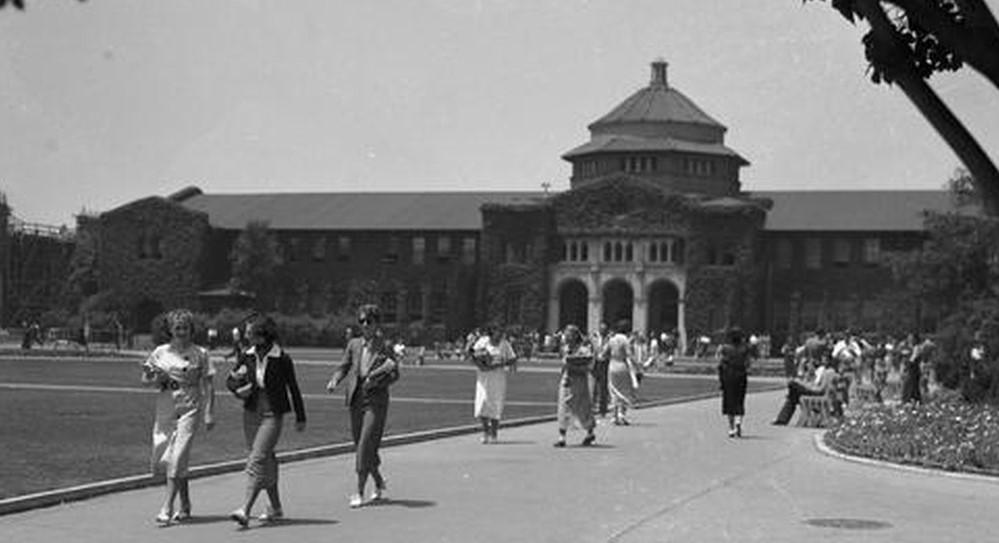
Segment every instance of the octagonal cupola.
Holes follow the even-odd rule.
[[[567,152],[562,157],[574,165],[570,184],[574,188],[605,176],[623,172],[636,175],[678,192],[703,193],[712,195],[737,193],[740,189],[739,168],[750,163],[724,144],[726,127],[707,114],[690,99],[669,83],[667,61],[658,59],[651,64],[650,84],[634,93],[609,112],[589,125],[590,141]]]

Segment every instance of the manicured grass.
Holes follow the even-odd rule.
[[[26,359],[0,360],[0,383],[108,387],[116,390],[101,391],[0,388],[0,435],[3,441],[4,467],[0,473],[0,498],[148,472],[155,391],[138,390],[138,360],[114,361]],[[394,386],[387,431],[390,435],[473,423],[474,372],[464,368],[404,367],[402,379]],[[349,427],[342,392],[326,396],[324,388],[333,366],[327,364],[302,363],[296,369],[308,412],[308,428],[303,432],[294,431],[289,418],[279,444],[280,451],[349,441]],[[211,432],[197,435],[192,461],[195,465],[245,457],[241,404],[224,389],[218,376],[217,427]],[[558,374],[551,371],[524,371],[510,375],[505,419],[553,414]],[[646,378],[640,393],[645,400],[652,400],[715,392],[718,384],[712,379],[675,378],[657,376]],[[448,400],[435,402],[406,400]]]

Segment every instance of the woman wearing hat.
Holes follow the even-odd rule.
[[[214,399],[213,377],[214,371],[205,348],[193,344],[194,322],[193,314],[184,308],[168,312],[165,319],[170,341],[156,347],[142,365],[141,381],[144,385],[159,387],[153,432],[152,466],[154,475],[166,477],[166,498],[154,521],[160,524],[186,520],[191,516],[188,476],[189,461],[194,436],[203,422],[207,430],[213,429]],[[179,494],[181,509],[174,511],[174,504]]]
[[[753,348],[745,341],[745,334],[737,326],[728,330],[726,337],[726,343],[720,346],[717,352],[719,377],[722,394],[722,414],[728,418],[729,437],[742,437],[742,419],[745,413],[745,399],[748,381],[747,376],[753,352]]]
[[[341,382],[345,382],[345,401],[349,408],[351,429],[356,451],[357,492],[350,497],[349,506],[356,509],[369,501],[377,501],[385,498],[386,482],[380,471],[381,461],[379,450],[387,418],[389,403],[389,385],[398,378],[398,365],[391,348],[385,341],[380,326],[380,311],[378,306],[369,304],[361,307],[357,316],[362,336],[349,339],[344,354],[344,359],[327,384],[327,391],[332,392]],[[364,498],[366,483],[370,475],[376,486],[368,501]]]

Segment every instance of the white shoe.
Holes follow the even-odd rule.
[[[267,507],[269,508],[258,516],[258,520],[265,523],[278,521],[284,518],[283,511],[284,510]]]
[[[354,494],[350,496],[349,503],[350,508],[354,509],[359,508],[363,506],[365,502],[360,494]]]
[[[387,485],[382,484],[384,485],[380,487],[376,485],[370,497],[370,501],[378,501],[382,500],[387,499]]]

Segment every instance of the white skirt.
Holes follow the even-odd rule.
[[[507,384],[507,373],[504,369],[489,371],[477,371],[475,399],[475,418],[482,418],[501,419],[505,400]]]

